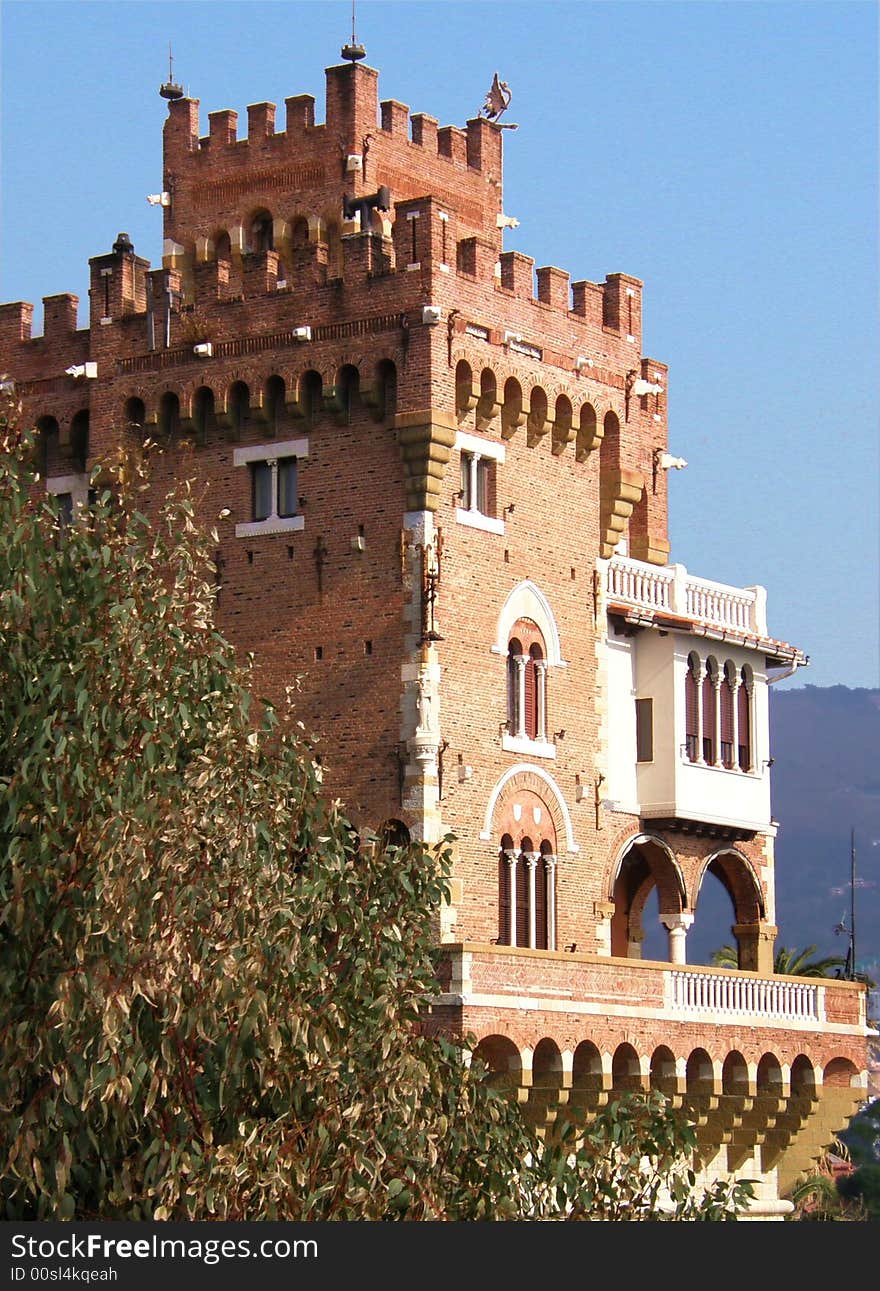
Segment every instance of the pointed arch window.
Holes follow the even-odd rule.
[[[507,685],[507,731],[514,739],[541,744],[547,741],[547,666],[543,636],[535,623],[521,619],[515,625],[508,646]]]

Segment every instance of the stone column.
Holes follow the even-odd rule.
[[[509,945],[516,946],[516,893],[518,849],[510,849],[503,852],[508,865],[508,899]]]
[[[528,879],[528,947],[534,949],[536,946],[536,874],[538,854],[534,852],[523,853]]]
[[[473,453],[468,455],[467,461],[468,475],[468,510],[473,511],[478,511],[478,466],[480,459],[480,454]]]
[[[276,519],[278,514],[278,464],[277,459],[269,458],[267,464],[271,470],[270,503],[271,509],[269,519]]]
[[[721,675],[719,671],[712,678],[712,688],[714,711],[714,727],[715,731],[713,765],[718,768],[722,765],[721,754]]]
[[[660,915],[660,921],[668,929],[669,959],[672,964],[686,964],[686,935],[694,921],[694,914],[683,913]]]
[[[536,679],[537,726],[536,733],[536,741],[545,742],[547,738],[546,727],[546,681],[547,663],[545,659],[535,660]]]
[[[547,949],[556,950],[556,923],[555,876],[557,860],[556,855],[548,854],[544,856],[545,873],[547,922]]]
[[[735,669],[731,688],[732,718],[732,745],[733,749],[732,760],[732,769],[739,770],[739,728],[738,695],[741,680]]]
[[[515,729],[512,733],[518,738],[524,739],[526,734],[525,725],[525,672],[527,659],[525,655],[515,655],[514,659],[516,670],[515,684],[516,688],[516,696]]]

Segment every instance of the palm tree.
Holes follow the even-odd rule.
[[[773,970],[774,974],[807,977],[834,977],[842,975],[847,962],[839,956],[830,956],[814,958],[817,948],[814,944],[802,949],[781,946],[775,953]],[[727,944],[721,947],[713,953],[711,960],[712,964],[719,967],[734,969],[738,968],[738,954],[735,946]]]

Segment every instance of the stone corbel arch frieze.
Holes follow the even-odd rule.
[[[495,836],[493,832],[495,818],[518,792],[525,790],[537,795],[546,806],[553,822],[559,844],[564,844],[567,852],[572,855],[579,854],[580,848],[574,837],[571,816],[561,791],[551,776],[540,767],[525,762],[509,768],[494,786],[488,800],[483,829],[480,834],[481,841],[492,841]]]

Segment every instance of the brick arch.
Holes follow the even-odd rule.
[[[834,1057],[826,1064],[823,1074],[823,1085],[827,1087],[858,1087],[860,1075],[857,1067],[850,1059],[843,1057]]]
[[[816,1070],[811,1060],[805,1054],[799,1053],[790,1064],[790,1081],[792,1092],[814,1094],[816,1087]]]
[[[509,846],[520,849],[525,839],[529,840],[529,850],[540,850],[538,845],[548,842],[551,854],[556,855],[559,836],[547,796],[518,784],[514,789],[499,798],[494,813],[494,830],[500,837],[508,836],[510,840]]]
[[[555,1039],[545,1036],[535,1046],[532,1058],[532,1086],[543,1086],[557,1088],[562,1085],[563,1069],[562,1054]]]
[[[643,934],[642,916],[645,905],[656,887],[661,916],[681,913],[685,909],[686,889],[681,870],[673,853],[661,839],[642,834],[628,839],[613,868],[609,893],[614,909],[611,922],[612,954],[625,957],[639,953],[631,948],[641,941]]]
[[[578,462],[586,461],[590,454],[600,445],[604,432],[604,426],[597,409],[595,401],[590,398],[579,400],[575,405],[576,432],[575,437],[575,457]]]
[[[746,1094],[750,1085],[748,1064],[743,1054],[738,1049],[732,1049],[726,1055],[722,1064],[722,1092]]]
[[[706,857],[695,880],[690,904],[692,909],[696,909],[700,891],[709,870],[721,882],[731,899],[737,924],[757,924],[765,918],[765,906],[761,885],[752,863],[748,857],[736,848],[725,846],[714,851]]]
[[[506,1035],[490,1032],[478,1038],[478,1042],[472,1052],[471,1060],[481,1062],[488,1070],[487,1080],[500,1088],[517,1088],[522,1082],[524,1065],[523,1056],[516,1044]]]
[[[120,401],[120,407],[123,414],[123,429],[127,431],[134,431],[140,434],[145,434],[150,418],[150,404],[144,394],[126,394]],[[139,403],[141,408],[136,407]],[[138,411],[141,416],[137,416]]]
[[[517,374],[499,374],[499,387],[501,394],[501,427],[502,437],[506,439],[511,437],[525,423],[524,396],[522,382]]]
[[[574,405],[571,395],[563,388],[559,388],[556,394],[553,403],[552,451],[555,456],[564,453],[568,444],[574,441],[577,432]]]
[[[510,833],[515,840],[518,835],[503,822],[511,821],[519,830],[519,834],[541,839],[548,837],[546,831],[542,832],[545,816],[552,826],[557,848],[564,848],[570,854],[576,854],[580,849],[574,838],[570,814],[562,794],[552,778],[541,768],[527,764],[519,764],[506,772],[496,784],[489,797],[481,839],[485,841],[497,840],[505,833]],[[541,808],[541,821],[535,824],[533,814],[531,828],[524,824],[518,828],[528,809]],[[518,822],[513,809],[519,803],[522,813]]]
[[[618,848],[618,852],[611,876],[608,894],[611,899],[624,863],[633,849],[650,846],[663,855],[669,867],[667,872],[675,878],[664,883],[662,891],[673,904],[677,901],[677,907],[674,911],[672,904],[667,912],[679,913],[686,908],[687,889],[680,866],[673,852],[663,840],[656,836],[641,833],[627,837],[623,845]],[[665,871],[661,868],[654,866],[651,872],[657,874]]]

